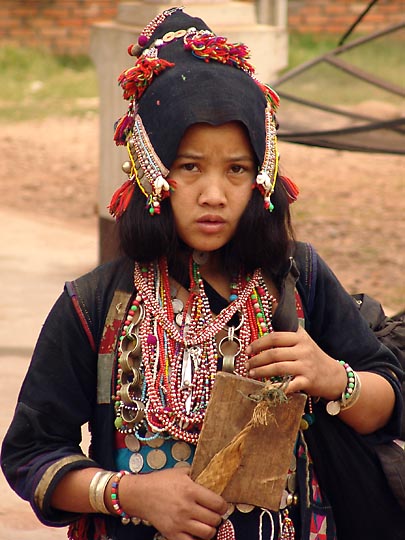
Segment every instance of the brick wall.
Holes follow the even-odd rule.
[[[0,0],[0,44],[6,43],[23,46],[43,47],[59,54],[68,54],[87,53],[89,48],[89,30],[92,22],[115,19],[118,0]]]
[[[0,44],[10,43],[15,45],[43,47],[59,54],[67,54],[88,53],[90,27],[93,22],[114,19],[119,0],[0,0]],[[367,5],[369,0],[360,1],[344,0],[288,0],[288,19],[289,29],[305,32],[329,32],[343,34]],[[380,0],[360,25],[363,32],[373,31],[389,24],[399,22],[404,19],[404,0]]]
[[[369,4],[370,0],[357,1],[349,0],[288,0],[288,21],[289,29],[312,33],[324,32],[342,34],[352,25]],[[379,0],[368,12],[361,22],[358,28],[362,33],[377,31],[389,25],[405,21],[405,5],[404,0]]]

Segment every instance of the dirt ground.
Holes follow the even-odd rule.
[[[405,157],[377,154],[361,154],[282,143],[280,147],[282,170],[299,184],[301,192],[299,200],[293,207],[297,237],[312,243],[327,261],[350,292],[367,292],[378,297],[390,312],[403,309],[405,302],[404,268],[405,256]],[[22,124],[2,126],[0,138],[0,206],[26,215],[35,214],[38,221],[47,216],[97,232],[98,168],[98,119],[94,115],[84,119],[50,119]]]

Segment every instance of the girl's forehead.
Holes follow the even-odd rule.
[[[207,123],[195,123],[187,128],[180,141],[177,153],[187,146],[198,145],[203,141],[211,144],[218,148],[227,148],[231,149],[236,146],[239,148],[243,147],[249,155],[254,152],[252,146],[247,129],[239,121],[232,121],[218,125],[214,125]]]

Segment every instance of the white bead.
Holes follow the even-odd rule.
[[[266,190],[268,190],[271,186],[271,182],[270,178],[268,174],[264,172],[262,172],[258,174],[256,178],[256,183],[260,185],[263,185]]]

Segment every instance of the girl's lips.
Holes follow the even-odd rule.
[[[213,234],[222,231],[225,226],[225,221],[221,218],[217,216],[204,216],[197,220],[197,226],[202,232],[209,233]]]

